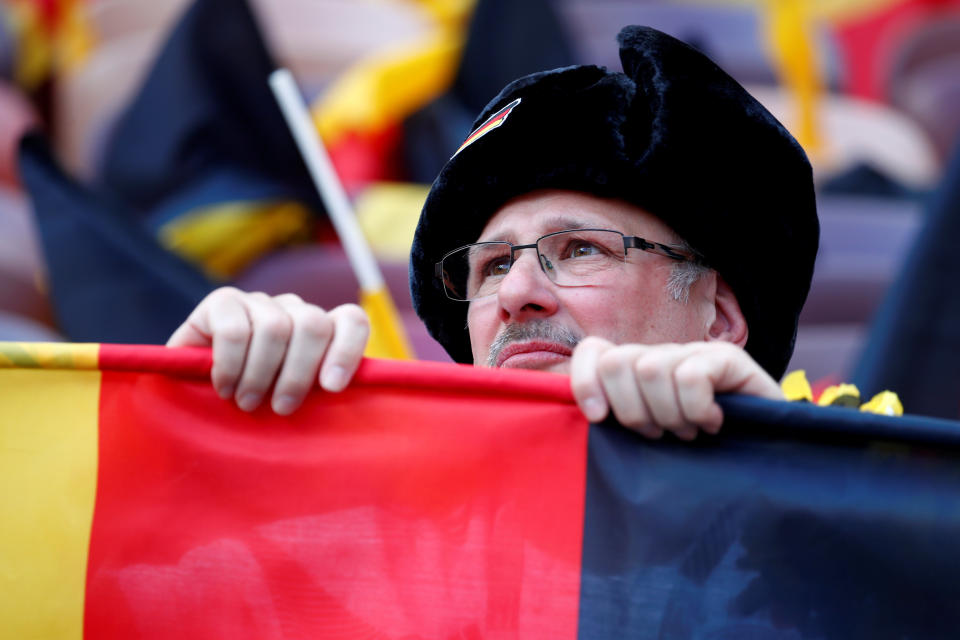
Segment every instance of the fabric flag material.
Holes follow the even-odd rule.
[[[926,23],[951,19],[960,5],[959,0],[854,0],[847,2],[833,2],[828,0],[819,4],[821,18],[832,22],[836,41],[845,62],[845,90],[851,94],[864,99],[881,101],[886,99],[892,66],[903,53],[902,47],[916,31]]]
[[[312,393],[299,413],[283,418],[264,408],[248,414],[217,398],[209,382],[210,351],[122,345],[0,345],[0,472],[3,478],[0,502],[0,637],[81,638],[516,638],[950,638],[960,622],[956,584],[960,584],[959,423],[910,417],[892,418],[796,403],[725,397],[724,432],[695,443],[649,442],[611,422],[588,426],[572,401],[567,378],[550,374],[476,369],[460,365],[366,360],[353,385],[341,394]]]
[[[151,234],[136,222],[130,209],[118,202],[77,184],[58,164],[46,139],[34,133],[21,140],[19,158],[21,178],[29,192],[44,254],[51,301],[58,327],[63,334],[74,341],[98,341],[109,337],[117,341],[163,343],[214,285],[198,270],[159,245]]]
[[[232,168],[238,183],[257,178],[261,188],[285,195],[294,187],[303,198],[315,197],[306,169],[267,84],[267,77],[276,67],[248,3],[243,0],[194,0],[173,29],[134,99],[115,123],[100,169],[102,184],[141,211],[154,211],[188,188],[200,189],[210,176]]]
[[[88,20],[86,3],[82,0],[6,0],[0,8],[0,17],[11,26],[17,41],[15,49],[7,54],[12,56],[12,78],[17,85],[31,91],[35,90],[55,74],[72,71],[82,64],[95,43],[95,37]]]
[[[213,277],[228,278],[270,249],[308,236],[312,213],[324,211],[291,136],[269,89],[266,78],[277,67],[261,34],[256,18],[246,0],[194,0],[172,30],[136,96],[118,119],[109,136],[100,169],[100,187],[126,203],[161,239],[165,246],[204,266]]]
[[[428,0],[408,3],[408,10],[417,9],[430,27],[417,39],[381,47],[355,63],[332,82],[315,102],[312,110],[314,121],[347,192],[354,193],[372,182],[403,179],[407,176],[398,153],[403,142],[402,122],[446,91],[453,81],[465,42],[465,33],[475,0],[439,1]],[[406,141],[407,145],[417,146],[418,141]],[[436,172],[425,181],[432,182]]]
[[[115,124],[105,150],[100,184],[95,187],[81,186],[59,167],[46,142],[34,137],[23,141],[19,158],[22,179],[31,196],[46,259],[52,303],[60,331],[73,341],[163,343],[206,293],[268,251],[308,236],[313,212],[323,209],[266,80],[274,65],[245,0],[196,0],[184,13],[165,44],[139,92]]]
[[[895,389],[907,408],[921,414],[955,419],[960,416],[960,334],[956,331],[960,317],[960,298],[956,293],[956,284],[960,274],[960,256],[956,249],[956,239],[960,233],[960,140],[938,189],[929,200],[924,223],[899,275],[889,290],[875,318],[853,377],[858,387],[870,393],[885,389]]]
[[[816,48],[813,42],[811,6],[808,0],[785,0],[766,3],[766,34],[768,46],[782,86],[790,93],[795,113],[789,127],[804,150],[815,158],[824,153],[819,111],[824,93],[824,81],[819,70],[821,66]]]

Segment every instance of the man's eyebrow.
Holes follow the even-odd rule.
[[[592,228],[596,225],[589,224],[577,218],[566,216],[557,216],[546,219],[543,228],[543,233],[549,233],[562,230],[575,229]],[[509,232],[501,232],[492,237],[479,239],[478,242],[492,242],[497,241],[516,242],[513,238],[515,234]]]
[[[596,226],[586,223],[580,219],[567,216],[558,216],[547,220],[547,227],[556,230],[556,231],[570,229],[579,229]]]

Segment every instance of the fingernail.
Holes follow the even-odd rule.
[[[261,396],[259,393],[249,392],[242,395],[237,401],[237,405],[244,411],[252,411],[260,404]]]
[[[664,434],[664,430],[657,427],[649,426],[639,430],[641,434],[649,439],[653,440],[657,440],[662,438]]]
[[[706,424],[701,427],[706,432],[712,435],[717,435],[722,427],[722,423],[717,424]]]
[[[600,421],[606,416],[606,407],[602,400],[596,397],[590,397],[584,400],[583,407],[584,415],[591,421]]]
[[[323,377],[321,382],[324,389],[331,391],[340,391],[346,384],[346,380],[347,374],[346,369],[340,366],[333,366],[324,372]]]
[[[235,387],[231,385],[227,385],[222,387],[218,389],[218,395],[223,399],[230,399],[234,395],[235,391]]]
[[[289,415],[296,409],[296,401],[291,395],[282,395],[273,399],[272,406],[274,412],[280,415]]]

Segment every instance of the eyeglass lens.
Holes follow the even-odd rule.
[[[568,230],[543,236],[538,240],[537,247],[543,271],[555,283],[562,286],[578,286],[593,283],[603,272],[623,265],[625,256],[623,236],[619,232],[603,230]],[[520,259],[514,254],[523,249],[514,249],[507,242],[491,242],[468,245],[446,256],[442,262],[443,282],[449,296],[459,300],[471,300],[495,293],[504,277],[509,271],[515,259]]]

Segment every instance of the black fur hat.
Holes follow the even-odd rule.
[[[624,28],[618,37],[624,74],[593,66],[576,66],[533,74],[508,84],[476,120],[474,132],[438,175],[424,206],[413,242],[410,266],[413,306],[431,333],[457,362],[473,362],[465,320],[468,304],[449,300],[434,275],[434,264],[449,250],[476,240],[489,218],[510,199],[538,189],[559,188],[623,199],[659,217],[703,256],[730,283],[748,323],[749,337],[745,350],[774,378],[782,375],[792,354],[799,314],[810,285],[819,236],[811,168],[801,147],[774,117],[717,65],[692,47],[654,29],[634,26]]]

